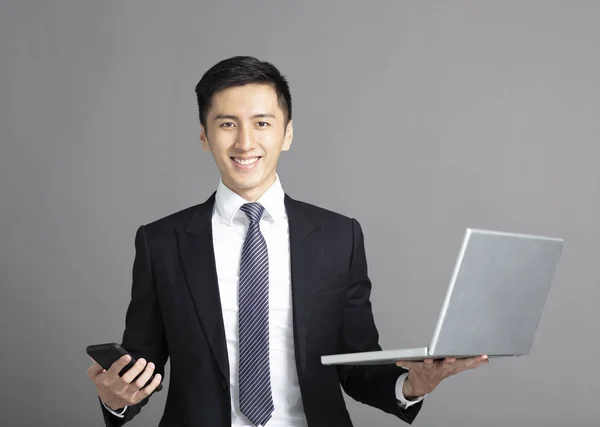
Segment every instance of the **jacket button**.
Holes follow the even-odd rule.
[[[227,389],[227,383],[224,379],[222,382],[222,385],[223,389]]]

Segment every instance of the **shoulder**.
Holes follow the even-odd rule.
[[[191,226],[200,227],[209,223],[211,218],[214,204],[214,198],[215,192],[207,200],[202,203],[187,207],[139,226],[146,235],[160,236],[167,233],[171,235],[175,231],[183,231],[187,229]]]
[[[340,232],[344,234],[349,234],[350,236],[357,232],[362,232],[359,222],[356,218],[348,214],[335,211],[331,209],[307,202],[294,199],[286,195],[288,206],[296,210],[301,211],[315,223],[326,227],[329,231]]]
[[[287,203],[291,204],[294,208],[302,210],[313,218],[322,220],[330,222],[331,221],[340,221],[345,222],[353,220],[351,217],[345,214],[338,212],[332,210],[325,207],[303,201],[294,199],[286,194]]]
[[[188,207],[159,218],[145,224],[144,223],[144,228],[154,230],[166,228],[171,229],[175,228],[184,227],[189,223],[201,205],[200,204]]]

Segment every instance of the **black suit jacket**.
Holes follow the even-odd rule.
[[[131,299],[126,315],[126,326],[121,345],[137,358],[143,357],[156,364],[156,371],[164,375],[165,364],[170,356],[171,368],[167,399],[159,427],[225,427],[231,425],[230,375],[213,248],[211,219],[215,197],[215,193],[204,203],[184,210],[139,228],[136,234]],[[422,402],[403,411],[395,398],[395,383],[404,370],[393,365],[371,366],[323,366],[320,361],[321,355],[351,352],[380,350],[370,302],[371,283],[368,277],[362,229],[356,220],[315,206],[294,200],[286,195],[285,204],[289,220],[294,340],[297,370],[306,418],[310,427],[325,426],[343,427],[352,425],[340,387],[354,399],[396,416],[411,424],[420,409]],[[117,427],[132,419],[151,398],[147,398],[137,405],[128,408],[124,418],[115,417],[101,405],[106,426]]]

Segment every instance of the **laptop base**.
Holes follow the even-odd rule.
[[[409,361],[421,361],[425,359],[442,360],[448,357],[453,357],[458,359],[474,357],[480,356],[480,354],[458,355],[454,354],[450,355],[432,355],[428,354],[428,347],[419,347],[419,348],[392,350],[387,350],[368,352],[362,352],[332,355],[326,355],[321,357],[321,363],[324,365],[372,365],[395,364],[396,362],[404,360]],[[488,356],[490,359],[504,357],[517,357],[521,354],[494,354]]]

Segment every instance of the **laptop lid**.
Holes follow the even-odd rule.
[[[435,329],[429,349],[431,356],[470,356],[484,354],[491,356],[522,355],[529,353],[562,250],[563,239],[558,238],[476,229],[466,229],[459,254]]]

